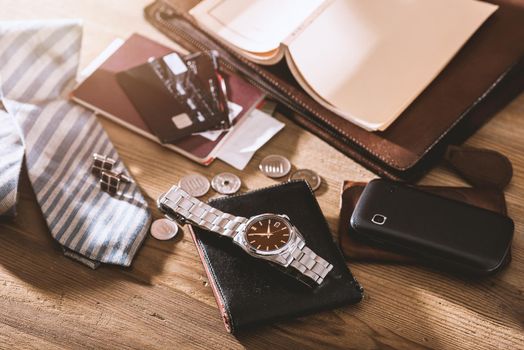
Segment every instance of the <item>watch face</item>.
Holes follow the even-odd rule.
[[[246,230],[246,239],[250,246],[258,250],[265,251],[273,251],[281,248],[289,241],[291,232],[289,227],[285,220],[277,216],[273,216],[262,218],[252,223]]]

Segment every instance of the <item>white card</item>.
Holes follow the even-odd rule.
[[[255,108],[250,114],[245,117],[246,119],[232,131],[232,133],[222,146],[217,153],[218,158],[239,170],[243,170],[256,152],[260,148],[266,143],[286,125],[269,115]]]
[[[235,119],[240,113],[243,109],[243,107],[237,104],[230,101],[228,101],[229,117],[230,123],[232,124]],[[220,135],[227,131],[221,130],[214,130],[210,131],[207,131],[199,133],[195,133],[194,135],[199,135],[208,139],[211,141],[216,141]]]

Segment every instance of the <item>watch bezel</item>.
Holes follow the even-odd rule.
[[[287,216],[279,214],[268,213],[264,213],[250,218],[246,223],[244,229],[240,233],[245,249],[250,253],[260,256],[273,256],[281,254],[283,252],[288,251],[293,242],[295,242],[297,237],[297,233],[295,227],[292,225]],[[263,250],[259,250],[255,248],[248,242],[247,237],[247,233],[249,228],[254,224],[259,221],[272,218],[276,218],[275,217],[284,222],[288,229],[290,233],[289,239],[283,246],[277,249],[267,251]]]

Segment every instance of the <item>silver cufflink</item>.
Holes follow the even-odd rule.
[[[116,173],[112,171],[103,171],[101,175],[100,181],[100,185],[101,189],[107,192],[112,195],[116,195],[119,191],[119,187],[121,183],[129,183],[133,181],[129,177],[122,173]]]
[[[99,155],[101,154],[94,153],[93,156],[93,164],[91,169],[93,174],[98,175],[96,176],[101,176],[102,172],[107,171],[112,171],[113,167],[114,166],[116,162],[115,160],[104,155]]]
[[[106,156],[94,153],[93,158],[92,173],[100,177],[99,183],[102,190],[109,193],[111,195],[115,195],[119,193],[119,188],[122,183],[129,183],[133,182],[131,178],[126,175],[122,172],[118,173],[112,170],[116,162],[115,160]]]

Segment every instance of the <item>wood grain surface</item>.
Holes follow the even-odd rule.
[[[509,214],[515,221],[516,227],[513,248],[513,260],[508,268],[496,276],[480,281],[464,280],[420,267],[356,263],[349,266],[365,289],[365,299],[359,304],[251,330],[237,337],[226,334],[205,274],[188,231],[175,241],[162,242],[148,237],[130,269],[104,266],[94,271],[65,257],[48,232],[26,176],[22,177],[17,219],[0,221],[0,348],[57,349],[167,349],[194,348],[314,349],[327,348],[368,349],[382,348],[495,349],[524,349],[524,117],[524,94],[522,94],[470,139],[466,144],[497,150],[508,156],[514,165],[514,177],[506,193]],[[375,176],[311,134],[279,116],[288,126],[258,152],[244,172],[239,172],[219,161],[206,168],[190,162],[184,158],[106,120],[100,119],[121,156],[147,196],[156,219],[161,216],[154,206],[154,199],[186,173],[198,172],[210,177],[223,171],[236,172],[243,180],[242,192],[274,184],[275,180],[264,177],[257,169],[258,162],[266,155],[276,153],[288,157],[296,168],[310,168],[322,175],[324,182],[316,196],[334,234],[338,225],[339,191],[343,180],[366,181]],[[169,45],[174,45],[143,20],[142,11],[148,0],[110,0],[60,1],[0,0],[0,20],[51,18],[82,18],[85,25],[81,66],[85,66],[116,37],[126,37],[135,31]],[[420,182],[433,185],[463,185],[454,174],[443,168],[436,168]]]

